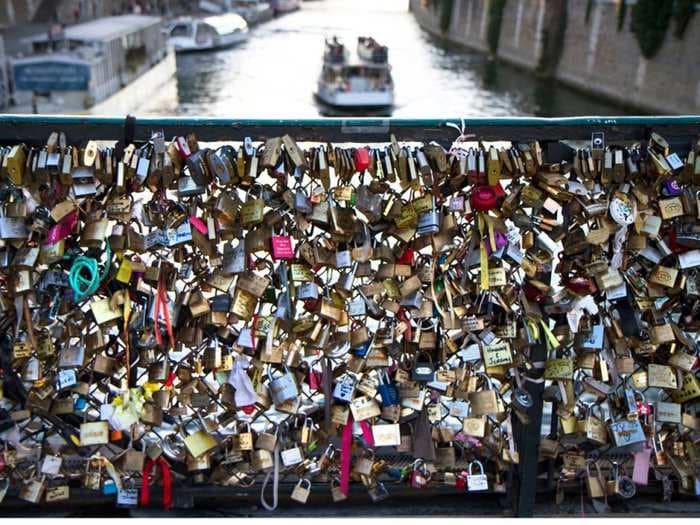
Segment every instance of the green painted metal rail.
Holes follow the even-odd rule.
[[[462,117],[448,119],[338,118],[312,119],[246,119],[199,117],[136,117],[133,123],[133,136],[135,140],[147,140],[153,130],[164,130],[166,138],[194,130],[200,140],[208,141],[241,140],[248,136],[256,140],[291,132],[297,140],[366,143],[386,141],[393,132],[399,140],[436,141],[445,144],[456,138],[457,131],[447,123],[461,125]],[[700,132],[700,115],[687,116],[658,116],[546,118],[518,117],[464,118],[465,132],[480,140],[588,140],[593,131],[604,131],[607,139],[621,142],[638,140],[644,137],[650,128],[681,141]],[[39,144],[45,141],[50,131],[64,130],[70,141],[77,142],[93,139],[116,140],[123,138],[126,119],[121,117],[74,116],[66,115],[0,115],[0,142],[6,143],[18,141]]]

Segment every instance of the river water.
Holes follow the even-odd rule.
[[[187,115],[271,118],[313,118],[322,115],[341,115],[315,101],[314,94],[325,38],[336,35],[342,38],[348,47],[355,47],[357,36],[370,35],[389,47],[389,57],[395,84],[395,108],[381,113],[386,116],[428,118],[471,116],[549,116],[625,114],[623,109],[577,93],[553,82],[541,80],[508,65],[491,63],[483,55],[445,44],[421,29],[408,9],[408,0],[316,0],[303,3],[302,9],[252,28],[249,40],[238,47],[212,52],[178,55],[177,95],[150,113]]]

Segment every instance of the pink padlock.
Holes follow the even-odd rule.
[[[294,252],[291,237],[286,235],[273,235],[271,238],[272,255],[274,260],[289,260],[294,258]]]
[[[355,168],[357,172],[362,173],[369,168],[370,162],[370,158],[369,149],[365,147],[366,148],[359,148],[355,150],[354,158]]]

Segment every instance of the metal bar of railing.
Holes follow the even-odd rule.
[[[290,119],[248,119],[181,117],[137,117],[131,122],[134,140],[147,140],[153,130],[163,130],[166,137],[193,131],[201,141],[241,140],[249,135],[254,141],[287,133],[293,130],[296,141],[367,142],[386,141],[393,132],[399,140],[412,140],[449,142],[457,136],[456,130],[447,123],[462,125],[462,118],[436,119],[386,119],[364,118]],[[675,116],[671,117],[584,117],[562,118],[467,118],[463,120],[466,133],[479,140],[508,140],[515,141],[544,140],[588,140],[593,131],[604,131],[608,140],[631,141],[643,139],[651,128],[663,135],[683,139],[698,133],[700,129],[700,116]],[[73,116],[65,115],[0,115],[0,142],[21,141],[36,144],[44,142],[51,130],[64,130],[71,142],[80,142],[91,139],[106,140],[123,139],[126,121],[124,117]]]

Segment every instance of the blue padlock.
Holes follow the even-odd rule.
[[[87,405],[87,401],[85,398],[79,397],[75,402],[74,407],[76,411],[81,411],[85,409]]]
[[[110,479],[106,480],[103,484],[103,495],[112,495],[117,494],[117,487],[114,481]]]
[[[378,386],[378,391],[384,406],[392,406],[400,404],[400,397],[395,383],[390,382],[385,370],[383,373],[379,374],[379,379],[380,383]]]
[[[352,349],[352,353],[357,356],[361,358],[365,358],[368,354],[371,347],[371,340],[364,343],[357,347]]]
[[[662,194],[665,196],[672,197],[681,195],[684,192],[675,179],[668,179],[663,181],[662,186]]]

